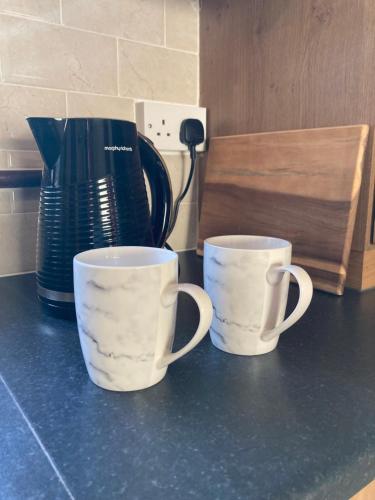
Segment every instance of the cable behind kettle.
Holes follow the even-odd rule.
[[[168,233],[169,236],[174,229],[177,219],[181,202],[185,197],[190,187],[194,175],[196,164],[197,155],[196,150],[196,146],[200,144],[204,141],[204,128],[201,120],[189,118],[182,121],[180,128],[180,142],[187,145],[190,153],[191,163],[189,175],[185,187],[176,199],[175,201]]]

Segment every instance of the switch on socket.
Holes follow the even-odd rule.
[[[202,123],[206,134],[206,108],[187,105],[179,105],[154,102],[137,102],[135,106],[136,112],[136,122],[138,131],[148,137],[154,144],[157,149],[161,151],[187,151],[187,147],[181,143],[179,138],[180,126],[183,120],[189,118],[194,118],[199,119]],[[205,142],[197,146],[197,151],[205,151]]]

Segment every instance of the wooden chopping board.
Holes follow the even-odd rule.
[[[293,245],[293,262],[302,266],[308,271],[316,288],[341,295],[344,289],[360,188],[363,162],[369,129],[367,125],[348,126],[252,134],[212,138],[209,145],[199,230],[198,253],[202,254],[204,239],[211,236],[230,234],[249,234],[273,236],[290,240]]]

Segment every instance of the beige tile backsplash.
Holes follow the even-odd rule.
[[[28,151],[12,150],[7,152],[8,156],[8,160],[9,168],[18,169],[40,169],[44,166],[41,158],[39,152],[35,151]]]
[[[182,192],[189,175],[191,162],[189,154],[179,153],[181,154],[164,154],[163,157],[168,168],[169,173],[172,186],[173,196],[174,200]],[[198,176],[196,171],[189,190],[183,201],[185,203],[194,203],[198,202]]]
[[[117,94],[117,70],[116,39],[98,34],[84,32],[64,27],[12,16],[0,15],[0,51],[2,74],[4,81],[29,85],[110,94]]]
[[[0,151],[0,169],[4,169],[9,167],[9,164],[8,155],[6,151]]]
[[[119,61],[120,65],[119,78],[119,85],[120,95],[127,96],[132,96],[139,99],[179,102],[189,104],[197,103],[197,55],[174,50],[119,40]]]
[[[155,44],[162,45],[164,41],[164,0],[64,0],[62,3],[62,15],[63,23],[71,26],[137,41]]]
[[[25,119],[26,116],[64,116],[66,109],[65,93],[44,89],[40,89],[29,87],[22,87],[0,83],[0,149],[7,150],[29,150],[36,149],[34,140]]]
[[[134,103],[132,99],[108,96],[100,96],[81,93],[69,93],[67,95],[67,115],[70,117],[76,117],[81,116],[90,117],[115,118],[134,121]]]
[[[3,189],[5,190],[0,190],[0,214],[10,214],[12,211],[12,200],[13,192],[10,190]]]
[[[0,169],[42,168],[42,161],[25,120],[25,116],[95,116],[134,120],[134,101],[144,99],[197,105],[198,93],[198,0],[0,0]],[[0,189],[0,275],[31,271],[35,268],[35,247],[38,201],[38,189]],[[195,247],[197,238],[198,196],[198,184],[195,179],[192,187],[180,209],[178,222],[169,242],[177,250]],[[191,165],[188,155],[164,153],[165,159],[170,173],[174,196],[180,191]]]
[[[38,214],[31,212],[18,214],[14,213],[0,215],[0,231],[1,275],[7,275],[33,271],[35,268],[35,255],[37,220]]]
[[[198,1],[190,0],[182,0],[178,1],[174,0],[166,0],[166,46],[172,48],[196,52],[198,49],[198,25],[197,21],[198,13]]]
[[[60,23],[60,0],[0,0],[0,11],[9,14],[19,14],[28,17],[49,22]]]
[[[168,242],[173,249],[177,251],[196,248],[197,243],[198,221],[198,203],[181,203],[179,211],[179,216],[176,225],[172,234],[168,240]]]
[[[39,209],[39,188],[14,188],[12,189],[0,189],[0,213],[3,214],[30,213],[37,213]]]
[[[11,202],[12,202],[12,213],[19,213],[38,212],[39,208],[39,188],[19,188],[13,190]]]

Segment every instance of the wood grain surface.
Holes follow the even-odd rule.
[[[366,486],[351,498],[350,500],[374,500],[375,498],[375,480],[374,480]]]
[[[200,103],[209,109],[208,137],[268,131],[346,125],[356,123],[375,124],[375,38],[373,34],[375,23],[374,0],[235,0],[202,0],[200,23]],[[370,176],[371,149],[370,148],[363,174],[363,182],[353,242],[354,249],[362,250],[370,244],[372,221],[367,214],[372,212],[374,189]]]
[[[351,288],[361,291],[375,287],[375,247],[373,244],[371,247],[363,251],[352,250],[350,255],[346,285]]]
[[[292,241],[294,262],[303,265],[311,275],[315,287],[342,295],[345,282],[361,179],[362,166],[368,133],[368,125],[351,126],[253,134],[213,138],[210,142],[200,220],[199,249],[202,249],[204,239],[210,236],[228,234],[257,234],[284,238]]]

